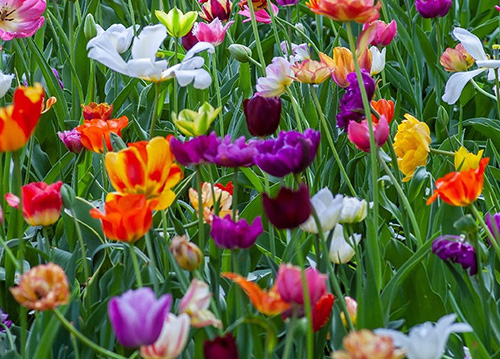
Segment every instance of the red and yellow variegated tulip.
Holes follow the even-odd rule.
[[[353,21],[359,23],[365,23],[374,21],[379,18],[379,10],[382,4],[379,2],[375,5],[373,0],[309,0],[306,4],[310,10],[317,14],[326,16],[336,21],[348,22]]]

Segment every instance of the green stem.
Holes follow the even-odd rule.
[[[155,82],[153,86],[154,86],[155,90],[155,97],[153,111],[153,115],[151,123],[150,134],[150,139],[152,139],[154,134],[154,132],[158,119],[158,111],[160,95],[160,84],[159,82]],[[176,106],[176,99],[174,99],[174,106]],[[174,87],[176,83],[177,83],[175,79],[174,80]],[[174,91],[174,96],[176,96],[176,91]],[[175,110],[173,112],[177,113]]]
[[[143,284],[140,269],[138,263],[137,256],[135,252],[135,246],[133,242],[129,243],[129,247],[134,269],[136,275],[136,279],[138,287],[141,288],[143,287]]]
[[[479,92],[485,96],[495,101],[497,101],[497,97],[489,93],[484,90],[476,83],[474,79],[469,80],[476,89]]]
[[[498,70],[494,68],[495,78],[496,95],[496,99],[497,109],[499,118],[500,120],[500,86],[499,81]]]
[[[148,255],[150,260],[152,276],[153,285],[155,292],[155,293],[159,293],[159,286],[157,274],[157,267],[155,255],[152,244],[152,240],[150,232],[148,231],[145,235],[146,249],[147,247]]]
[[[274,235],[274,226],[270,223],[272,222],[268,222],[269,239],[270,245],[271,256],[274,263],[276,263],[276,245]],[[265,171],[264,173],[264,178],[265,190],[268,195],[270,195],[270,187],[269,176]]]
[[[446,151],[432,148],[430,148],[430,152],[446,156],[453,157],[455,156],[455,153],[450,151]]]
[[[296,312],[294,309],[292,316],[292,318],[289,323],[287,332],[286,337],[284,353],[283,358],[292,358],[294,357],[291,353],[294,341],[295,341],[294,335],[296,320]]]
[[[288,88],[287,87],[286,91],[292,103],[292,105],[296,119],[296,121],[299,132],[303,132],[302,124],[301,122],[301,118],[299,115],[298,106],[297,102],[290,89]]]
[[[39,249],[43,252],[46,253],[49,261],[50,263],[52,260],[52,259],[50,247],[50,241],[47,228],[48,227],[44,226],[42,228],[42,235],[43,239],[39,242],[42,246],[43,247]]]
[[[260,69],[263,76],[265,76],[265,69],[266,65],[260,40],[255,15],[255,11],[253,7],[253,3],[251,2],[250,1],[248,6],[251,16],[251,24],[255,40],[257,51],[261,65]]]
[[[212,67],[214,82],[215,89],[217,101],[217,107],[222,109],[222,100],[220,91],[220,87],[218,75],[217,70],[217,59],[215,51],[212,55]],[[220,132],[219,134],[222,138],[224,135],[224,130],[223,111],[221,110],[218,114],[218,119]]]
[[[238,191],[238,167],[234,167],[233,180],[233,189],[232,204],[233,208],[232,213],[233,211],[233,215],[232,217],[233,221],[236,221],[237,217]]]
[[[83,237],[80,226],[79,225],[76,214],[73,208],[71,208],[71,214],[74,223],[77,236],[81,251],[82,261],[82,265],[84,270],[85,280],[87,282],[91,276],[91,274],[87,261],[85,242],[84,243]]]
[[[196,166],[196,182],[198,193],[198,236],[199,236],[198,240],[198,244],[203,254],[205,247],[204,236],[204,222],[203,199],[202,195],[201,176],[201,170],[199,166]]]
[[[176,79],[174,79],[173,86],[174,90],[173,95],[173,109],[175,114],[178,114],[178,105],[179,107],[178,100],[178,83]],[[179,39],[178,38],[174,38],[174,57],[173,61],[175,65],[178,61],[178,43]]]

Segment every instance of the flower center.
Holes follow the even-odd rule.
[[[0,11],[0,21],[13,21],[14,19],[15,18],[11,15],[16,11],[16,9],[10,10],[7,6],[3,6]]]

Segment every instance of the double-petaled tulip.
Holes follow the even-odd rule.
[[[170,140],[170,145],[173,153],[177,161],[184,166],[194,166],[203,164],[212,163],[217,153],[218,148],[222,140],[216,136],[215,132],[213,132],[208,135],[202,135],[185,142],[183,142],[172,137]]]
[[[304,305],[304,289],[302,283],[302,271],[300,267],[295,266],[288,264],[281,264],[278,273],[276,281],[279,294],[286,302],[302,306]],[[327,276],[314,268],[309,267],[304,272],[309,294],[310,304],[313,305],[326,293],[327,289],[326,284]]]
[[[180,314],[179,316],[169,313],[164,322],[160,335],[154,344],[147,346],[141,346],[140,351],[141,356],[146,359],[174,359],[180,356],[186,345],[189,337],[190,325],[190,317],[186,314]]]
[[[88,105],[82,105],[83,113],[84,120],[100,119],[105,121],[110,119],[113,111],[113,105],[109,105],[108,103],[101,103],[97,104],[96,102],[92,102]]]
[[[35,266],[22,276],[18,286],[10,289],[12,295],[17,302],[28,309],[40,311],[51,310],[61,305],[68,303],[70,295],[68,281],[64,271],[59,265],[52,263]]]
[[[246,99],[243,103],[244,112],[248,129],[250,133],[254,136],[262,137],[271,135],[278,129],[280,121],[282,109],[282,103],[280,97],[264,97],[256,93],[250,99]]]
[[[367,212],[368,204],[366,200],[360,200],[354,197],[344,197],[342,205],[342,211],[340,215],[339,223],[358,223],[364,220],[367,216]]]
[[[373,37],[370,42],[370,45],[381,47],[389,45],[394,38],[397,32],[397,24],[395,20],[393,20],[388,24],[380,20],[375,21],[370,23],[367,23],[363,26],[363,30],[366,30],[368,27],[373,26],[375,27]]]
[[[198,14],[194,11],[189,11],[185,14],[180,10],[176,6],[167,13],[160,10],[156,10],[155,14],[157,18],[166,28],[169,35],[175,37],[182,37],[188,34],[191,30],[197,18]]]
[[[210,233],[215,243],[219,248],[232,249],[246,249],[252,246],[256,241],[259,235],[263,233],[263,228],[261,218],[260,216],[256,217],[253,223],[249,224],[246,219],[240,219],[236,222],[231,219],[231,215],[227,215],[223,218],[217,217],[218,216],[213,217],[212,227]]]
[[[444,235],[435,239],[432,244],[432,252],[444,261],[448,260],[454,263],[459,263],[465,271],[470,268],[470,276],[477,274],[477,267],[476,252],[473,246],[465,241],[462,237],[454,235]]]
[[[371,105],[374,110],[381,116],[384,116],[388,123],[392,121],[394,113],[394,102],[391,100],[380,99],[377,101],[371,101]],[[374,115],[372,115],[372,119],[373,123],[378,123],[378,118]]]
[[[196,111],[185,109],[179,112],[179,114],[172,113],[172,120],[177,128],[185,135],[193,137],[204,135],[208,130],[210,126],[220,112],[221,108],[214,109],[207,101]]]
[[[333,58],[331,58],[327,55],[320,52],[319,54],[321,61],[330,67],[332,78],[336,84],[344,88],[349,87],[349,81],[347,78],[348,74],[355,72],[355,66],[352,52],[348,49],[344,47],[335,47],[333,50]],[[368,72],[371,72],[373,55],[371,51],[364,50],[358,60],[360,67]]]
[[[216,46],[220,45],[224,40],[227,29],[235,22],[231,21],[224,25],[223,25],[220,19],[217,18],[208,24],[202,23],[195,23],[193,27],[193,35],[201,42],[206,42]]]
[[[112,185],[120,194],[143,194],[152,205],[154,210],[162,210],[170,206],[175,198],[175,193],[171,190],[180,180],[183,175],[181,170],[178,165],[174,163],[175,158],[170,148],[169,142],[166,138],[160,137],[155,137],[148,142],[144,141],[129,144],[129,147],[118,152],[110,152],[106,154],[105,161],[106,168]]]
[[[484,179],[484,172],[490,158],[482,158],[478,168],[472,168],[466,171],[452,172],[443,177],[436,180],[435,184],[436,188],[432,196],[427,201],[428,205],[434,202],[439,197],[446,203],[455,206],[459,206],[461,207],[470,205],[478,198],[482,191]]]
[[[34,87],[20,87],[15,91],[13,99],[13,104],[0,109],[0,152],[12,152],[20,149],[25,146],[31,136],[34,132],[41,115],[43,101],[44,99],[44,91],[41,85],[37,83]]]
[[[105,203],[104,209],[105,213],[95,209],[90,210],[91,217],[102,220],[103,229],[106,236],[110,239],[128,242],[134,242],[138,240],[148,232],[152,225],[152,215],[151,204],[148,204],[145,195],[133,194],[128,194],[124,195],[111,195]]]
[[[419,14],[424,18],[431,18],[442,17],[446,16],[453,3],[453,0],[415,0],[415,6]]]
[[[108,314],[117,339],[119,343],[126,347],[134,347],[152,345],[157,341],[160,335],[171,306],[172,298],[170,294],[166,294],[157,299],[155,294],[151,288],[146,287],[135,290],[130,290],[118,297],[112,297],[108,304]]]
[[[327,80],[330,76],[332,71],[329,66],[324,63],[310,59],[306,59],[301,62],[297,62],[291,66],[291,68],[295,75],[294,78],[297,81],[308,84],[319,84]]]
[[[382,5],[380,1],[375,5],[373,0],[309,0],[306,4],[310,10],[317,14],[326,16],[336,21],[347,22],[353,21],[359,23],[365,23],[374,21],[379,18],[379,10]]]
[[[212,340],[208,340],[204,342],[203,347],[204,359],[238,359],[238,350],[235,339],[230,333],[223,337],[219,336]]]
[[[465,147],[461,146],[458,151],[455,152],[454,161],[454,166],[457,171],[464,171],[468,170],[472,168],[475,169],[479,167],[480,161],[482,157],[484,150],[481,150],[476,154],[468,152]]]
[[[0,38],[5,41],[11,40],[14,38],[24,38],[33,36],[38,29],[42,27],[45,19],[42,15],[46,8],[46,0],[32,0],[28,1],[24,0],[19,1],[1,0],[0,3]]]
[[[343,346],[344,350],[335,351],[332,355],[332,359],[362,359],[366,358],[375,359],[400,359],[405,357],[405,351],[396,348],[392,338],[383,334],[378,335],[367,329],[363,329],[359,331],[351,331],[343,340]]]
[[[170,246],[170,251],[174,257],[177,263],[182,269],[190,271],[194,270],[199,267],[202,262],[203,258],[203,254],[197,245],[189,241],[185,235],[183,236],[178,236],[174,237]]]
[[[210,305],[210,300],[212,296],[208,284],[195,278],[192,280],[191,284],[183,298],[181,300],[179,307],[179,313],[184,313],[189,315],[191,319],[191,326],[198,328],[209,326],[222,327],[222,324],[208,308]]]
[[[349,262],[355,253],[355,246],[360,242],[361,238],[361,234],[354,234],[349,238],[349,242],[345,240],[343,228],[342,224],[337,224],[334,230],[330,247],[329,252],[329,257],[332,263],[338,264],[345,263]]]
[[[348,127],[348,137],[351,142],[359,149],[365,152],[371,152],[370,142],[370,138],[369,125],[367,120],[364,120],[359,123],[355,121],[350,121]],[[377,147],[382,147],[388,139],[389,135],[389,128],[388,123],[385,116],[381,116],[377,123],[373,123],[372,125],[374,136],[375,143]]]
[[[129,121],[126,116],[123,116],[118,119],[112,119],[108,120],[96,119],[88,120],[75,129],[80,132],[82,145],[89,150],[98,153],[104,153],[104,147],[103,142],[104,140],[108,152],[113,150],[111,143],[110,135],[111,131],[121,137],[121,131],[128,125]]]
[[[59,181],[49,185],[43,182],[35,182],[22,186],[22,204],[23,216],[26,222],[32,226],[47,226],[55,223],[59,219],[62,206],[61,189],[63,182]]]
[[[58,136],[65,146],[70,152],[76,153],[80,153],[83,149],[83,145],[81,139],[81,133],[75,129],[73,129],[68,131],[58,132]]]
[[[229,0],[205,0],[201,6],[201,10],[202,10],[199,14],[202,19],[208,22],[212,22],[216,18],[223,22],[228,21],[230,17],[232,8],[232,2]]]
[[[331,191],[325,187],[315,194],[311,199],[311,203],[318,218],[323,232],[325,233],[333,229],[339,221],[343,205],[343,195],[337,195],[334,197]],[[318,233],[318,228],[314,217],[311,215],[307,221],[300,226],[301,230],[311,233]]]
[[[230,135],[226,135],[222,140],[217,150],[217,154],[214,158],[214,164],[225,167],[251,167],[254,163],[254,157],[259,153],[255,147],[255,142],[247,144],[244,136],[241,136],[232,143]]]
[[[265,192],[262,196],[264,210],[270,222],[278,229],[285,229],[294,228],[305,222],[311,214],[312,208],[309,196],[309,190],[306,184],[301,184],[297,190],[290,189],[285,187],[281,187],[276,198],[269,197]]]
[[[403,182],[409,181],[412,177],[417,166],[425,166],[427,161],[431,141],[430,134],[430,130],[426,123],[418,121],[416,118],[408,114],[405,115],[405,120],[398,125],[398,130],[394,139],[393,147],[398,158],[398,166],[401,172],[406,176],[403,180]]]
[[[296,4],[300,0],[276,0],[277,4],[281,6],[292,6]]]
[[[467,71],[471,67],[472,67],[475,61],[473,57],[469,54],[462,44],[459,43],[455,48],[447,48],[443,53],[440,58],[440,62],[447,72],[463,72]]]
[[[260,77],[257,81],[257,85],[256,87],[258,94],[264,97],[274,97],[279,96],[286,92],[287,89],[293,81],[294,73],[291,68],[291,64],[287,60],[282,57],[274,57],[271,64],[266,67],[266,77]]]
[[[213,186],[213,193],[212,190],[212,185],[206,182],[202,184],[202,198],[203,214],[205,222],[211,225],[212,224],[215,208],[215,203],[218,203],[219,210],[218,215],[224,217],[231,214],[232,196],[232,190],[229,191],[216,185]],[[191,204],[196,209],[196,213],[198,216],[198,207],[199,209],[198,193],[194,188],[190,188],[188,193]]]

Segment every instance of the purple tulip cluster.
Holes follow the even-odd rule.
[[[477,267],[476,252],[473,246],[463,241],[461,237],[452,235],[444,235],[435,239],[432,245],[432,252],[434,253],[443,260],[449,260],[454,263],[459,263],[465,271],[470,268],[470,276],[477,274]]]

